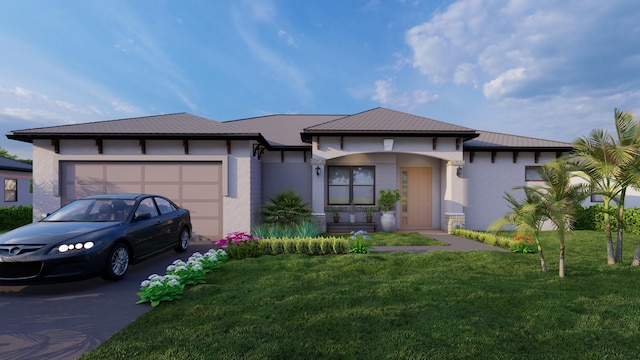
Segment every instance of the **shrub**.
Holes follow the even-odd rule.
[[[12,207],[0,207],[0,231],[6,231],[11,230],[30,223],[33,221],[33,210],[32,206],[14,206]]]
[[[284,225],[293,226],[303,220],[307,220],[310,218],[311,210],[310,206],[302,201],[302,197],[292,189],[288,189],[279,193],[274,197],[269,198],[270,203],[263,206],[262,214],[268,223],[278,223]]]
[[[453,235],[462,237],[484,243],[489,245],[502,247],[508,249],[519,244],[516,240],[500,236],[490,233],[470,230],[458,228],[453,230]]]

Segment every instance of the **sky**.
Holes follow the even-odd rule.
[[[219,121],[226,121],[273,114],[354,114],[380,106],[475,129],[570,142],[597,128],[612,129],[614,108],[640,113],[640,3],[636,0],[467,0],[449,1],[425,0],[63,0],[0,0],[0,146],[18,158],[31,159],[31,144],[7,139],[4,135],[13,130],[183,112]]]

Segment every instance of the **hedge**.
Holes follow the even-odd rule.
[[[33,214],[32,206],[15,206],[11,207],[0,207],[0,231],[5,232],[30,223],[32,222],[33,217],[32,212]]]

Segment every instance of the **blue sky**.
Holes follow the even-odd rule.
[[[63,1],[25,0],[0,2],[0,129],[4,135],[12,130],[170,113],[185,112],[221,121],[279,113],[350,114],[381,106],[477,129],[565,141],[588,135],[592,128],[611,128],[614,108],[640,111],[640,8],[638,0],[470,0],[448,1],[422,0],[239,0],[235,1],[141,0],[67,0]],[[31,158],[31,146],[1,136],[0,146],[22,158]]]

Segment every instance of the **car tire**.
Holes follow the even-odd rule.
[[[181,231],[179,236],[178,243],[175,248],[176,253],[177,252],[184,252],[188,249],[189,245],[190,237],[189,231],[187,227],[183,227]]]
[[[130,257],[130,253],[129,249],[125,244],[121,243],[115,243],[111,249],[110,249],[102,276],[103,279],[113,281],[119,280],[123,278],[129,266]]]

